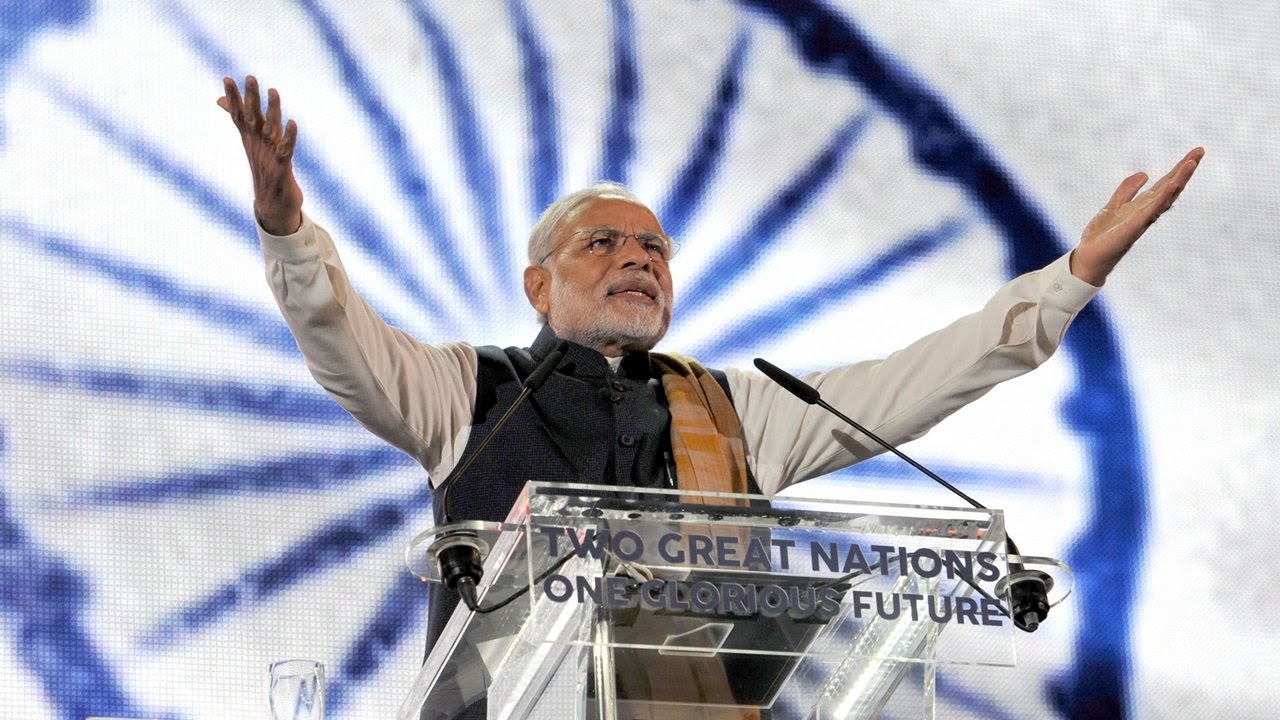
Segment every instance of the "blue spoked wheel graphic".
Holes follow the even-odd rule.
[[[601,177],[632,184],[685,246],[676,264],[677,313],[666,346],[716,365],[741,365],[758,353],[801,371],[873,356],[974,308],[1004,278],[1044,267],[1068,247],[1031,198],[943,99],[861,31],[854,18],[809,1],[641,4],[616,0],[569,8],[510,0],[458,12],[442,3],[413,2],[361,10],[343,3],[226,6],[161,2],[104,6],[54,1],[5,12],[5,100],[48,122],[4,125],[3,174],[59,187],[57,199],[17,190],[0,205],[0,259],[7,275],[0,368],[3,494],[0,498],[0,595],[6,644],[0,660],[26,715],[81,719],[89,714],[180,717],[242,716],[261,709],[261,665],[292,654],[320,655],[330,667],[332,717],[384,717],[396,708],[420,660],[427,592],[400,567],[401,547],[432,518],[424,474],[416,463],[361,430],[313,384],[260,279],[244,172],[231,126],[212,104],[221,77],[256,73],[279,89],[302,131],[296,162],[310,214],[333,233],[353,281],[386,319],[421,339],[527,344],[535,331],[518,286],[524,235],[539,210],[561,193]],[[1147,510],[1141,434],[1115,335],[1096,300],[1076,321],[1065,344],[1065,370],[1023,405],[1061,406],[1063,428],[1082,455],[1078,541],[1064,556],[1077,572],[1076,627],[1066,670],[1039,677],[1029,692],[1068,718],[1119,717],[1125,712],[1130,614]],[[1028,701],[987,685],[946,681],[942,698],[958,711],[989,717],[1021,717]],[[1008,490],[1046,474],[1034,466],[996,472],[972,452],[934,458],[943,474]],[[838,483],[909,482],[893,463],[877,459],[839,475]],[[899,314],[850,336],[846,321],[886,307]],[[179,106],[159,124],[135,101],[158,95]],[[151,87],[112,86],[122,76]]]

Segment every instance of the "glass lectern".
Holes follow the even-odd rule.
[[[1032,566],[1049,581],[1055,604],[1070,593],[1070,572],[1057,561],[1006,555],[1003,516],[999,510],[982,510],[530,482],[504,523],[466,522],[434,528],[415,539],[406,551],[409,569],[426,582],[441,580],[434,556],[445,546],[470,545],[483,560],[478,612],[458,606],[398,713],[401,720],[446,720],[486,697],[488,718],[599,719],[873,718],[888,710],[894,717],[934,717],[936,673],[946,665],[1012,666],[1015,660],[1008,590],[1011,562],[1016,574]]]

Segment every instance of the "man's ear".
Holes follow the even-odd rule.
[[[524,271],[523,279],[526,296],[533,307],[541,316],[547,316],[550,306],[550,293],[551,281],[550,272],[545,266],[528,266]]]

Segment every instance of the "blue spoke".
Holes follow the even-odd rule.
[[[561,177],[560,136],[556,103],[551,84],[550,65],[546,51],[535,31],[524,0],[508,0],[508,7],[513,19],[518,52],[521,58],[521,71],[529,110],[530,130],[533,147],[530,171],[533,213],[537,216],[556,199],[561,190]]]
[[[109,484],[77,491],[73,503],[97,506],[148,505],[256,493],[286,493],[299,490],[312,491],[347,487],[375,475],[416,463],[403,452],[383,444],[346,450],[297,453],[276,459],[224,464],[207,470],[178,472],[159,477],[125,481],[113,481]]]
[[[725,285],[744,277],[763,260],[768,250],[780,240],[783,233],[832,179],[842,160],[856,148],[870,122],[870,113],[861,113],[850,120],[838,131],[819,155],[762,210],[738,238],[726,244],[707,268],[702,270],[689,288],[682,291],[677,309],[679,323],[688,322],[684,317],[689,308],[699,308],[710,304]]]
[[[634,48],[638,41],[635,34],[634,20],[630,4],[625,0],[613,0],[613,68],[611,104],[607,115],[600,178],[626,184],[628,180],[628,175],[635,148],[634,129],[635,116],[639,102],[640,83]]]
[[[725,358],[759,347],[797,327],[813,320],[815,308],[834,299],[846,300],[870,289],[901,268],[934,252],[961,237],[967,226],[962,220],[951,218],[935,227],[898,241],[890,249],[866,263],[842,275],[825,280],[805,291],[794,293],[784,301],[766,308],[720,333],[706,338],[703,345],[690,354],[696,357]]]
[[[10,67],[27,51],[30,44],[45,30],[63,31],[83,28],[92,11],[92,3],[88,0],[64,0],[60,2],[10,2],[0,3],[0,90],[7,79]],[[4,147],[6,134],[4,126],[0,123],[0,147]]]
[[[211,323],[257,343],[291,355],[297,354],[297,347],[287,329],[275,314],[269,314],[225,296],[186,285],[151,270],[133,264],[123,259],[87,249],[72,241],[43,232],[22,219],[0,216],[0,231],[27,245],[73,265],[111,280],[124,288],[147,296],[158,303],[196,315]]]
[[[185,7],[175,0],[160,0],[160,9],[175,26],[183,37],[184,45],[190,49],[210,68],[215,70],[222,76],[229,76],[239,81],[247,74],[239,71],[237,63],[227,48],[221,45],[201,27],[197,19],[190,14]]]
[[[427,164],[412,148],[400,123],[375,89],[373,83],[357,60],[332,19],[320,9],[315,0],[302,0],[302,5],[312,19],[326,47],[338,64],[342,80],[357,101],[353,105],[364,114],[387,161],[401,197],[410,200],[416,217],[450,276],[458,280],[465,295],[474,299],[486,297],[475,277],[470,263],[466,262],[462,245],[445,220],[443,206],[436,189],[421,169]]]
[[[432,51],[443,85],[453,130],[462,161],[465,179],[476,204],[484,236],[482,243],[484,253],[490,260],[496,277],[515,293],[511,239],[505,223],[496,166],[488,144],[481,132],[482,124],[458,58],[457,50],[439,22],[420,1],[410,4],[414,19]]]
[[[428,592],[430,586],[408,572],[402,572],[391,589],[384,594],[376,610],[338,665],[337,680],[331,684],[326,700],[333,709],[338,709],[350,701],[352,691],[373,677],[383,667],[403,641],[410,639],[423,643],[426,634],[418,635],[415,631],[426,626]]]
[[[741,106],[742,76],[746,66],[744,60],[751,36],[745,31],[740,33],[720,75],[713,104],[705,114],[702,127],[685,165],[677,174],[676,180],[659,214],[667,234],[677,237],[683,236],[692,217],[699,211],[706,192],[723,159],[724,151],[731,124]]]
[[[8,627],[16,655],[38,681],[49,704],[56,708],[60,718],[80,720],[89,716],[106,715],[140,717],[153,715],[133,703],[86,627],[85,611],[90,599],[90,583],[54,553],[41,547],[24,530],[9,508],[6,498],[0,493],[0,616]]]
[[[293,162],[298,174],[305,176],[311,192],[335,210],[347,232],[342,242],[351,242],[370,256],[377,263],[380,274],[393,279],[417,304],[417,308],[431,319],[436,331],[452,335],[457,333],[456,321],[436,294],[428,289],[418,275],[408,271],[413,266],[411,259],[396,250],[385,240],[392,232],[376,219],[375,213],[357,197],[335,171],[318,154],[308,150],[306,143],[300,142],[295,149]],[[170,2],[165,9],[179,28],[187,44],[202,58],[206,65],[223,75],[239,79],[245,76],[226,50],[218,45],[183,8]],[[243,227],[255,227],[254,221],[245,212],[245,219],[233,227],[239,233]]]
[[[48,79],[44,84],[50,94],[62,109],[69,111],[118,149],[186,197],[210,219],[233,231],[234,235],[256,250],[258,246],[257,239],[242,232],[244,228],[253,226],[252,215],[248,210],[240,207],[212,184],[198,177],[192,169],[183,165],[141,134],[116,123],[88,100],[52,79]]]
[[[161,650],[178,646],[195,635],[210,628],[233,612],[245,610],[268,601],[304,581],[350,561],[361,552],[394,536],[408,521],[428,518],[431,493],[424,483],[424,489],[397,498],[380,500],[327,523],[317,531],[293,544],[275,558],[248,569],[202,598],[163,617],[141,636],[141,645],[152,650]]]
[[[1014,720],[1014,716],[999,707],[996,703],[953,680],[948,679],[947,673],[943,671],[938,674],[937,681],[938,685],[937,689],[938,695],[950,703],[964,709],[970,716],[985,718],[989,720]],[[1010,699],[1021,699],[1014,696]]]
[[[204,412],[236,415],[255,420],[296,423],[345,424],[351,417],[317,388],[301,389],[293,386],[231,380],[209,380],[200,377],[146,372],[81,364],[69,365],[44,359],[0,357],[0,374],[37,385],[76,390],[93,394],[140,401],[171,408],[176,406]]]
[[[971,488],[995,489],[1022,492],[1044,492],[1060,489],[1062,478],[1049,473],[1028,471],[1010,471],[995,469],[988,465],[950,462],[922,462],[924,465],[963,490]],[[903,481],[912,482],[919,480],[921,490],[935,487],[934,481],[895,456],[880,455],[839,471],[823,476],[823,480],[835,480],[845,483],[864,483],[870,478],[892,480],[896,487],[903,487]],[[938,504],[947,504],[947,498],[954,498],[947,489],[936,486],[941,498]]]

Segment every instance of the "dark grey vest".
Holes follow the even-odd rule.
[[[565,356],[541,388],[528,399],[448,495],[453,521],[473,519],[496,521],[504,519],[527,481],[570,482],[649,487],[676,486],[674,463],[670,461],[669,414],[659,378],[653,373],[647,352],[627,353],[615,374],[602,354],[570,341]],[[524,379],[561,340],[546,326],[530,348],[477,347],[478,362],[476,403],[472,429],[458,467],[471,454],[517,397]],[[458,603],[457,594],[433,584],[429,601],[428,653]],[[443,522],[441,491],[433,494],[436,523]],[[712,370],[712,374],[729,394],[724,373]],[[749,492],[761,492],[753,477],[748,476]]]

